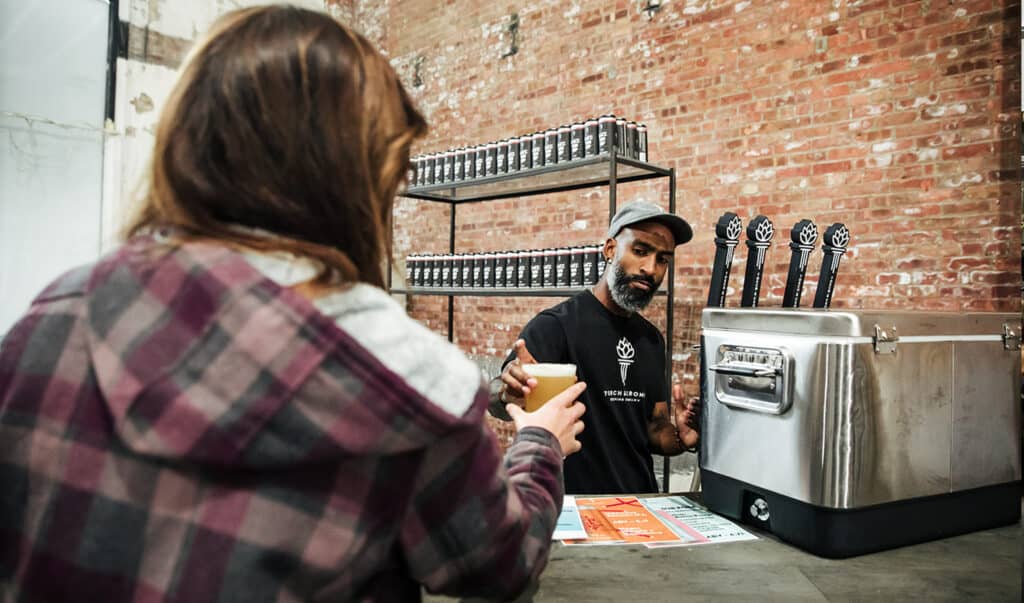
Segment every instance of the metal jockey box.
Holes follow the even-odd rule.
[[[768,531],[808,552],[827,557],[846,557],[1018,522],[1021,512],[1020,314],[843,311],[817,309],[707,308],[702,315],[702,436],[699,456],[704,502],[710,510]]]

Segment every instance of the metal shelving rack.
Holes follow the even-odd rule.
[[[449,253],[455,253],[456,209],[459,204],[554,193],[603,186],[609,186],[609,222],[617,210],[617,184],[660,178],[669,178],[669,213],[675,213],[675,170],[620,156],[614,153],[584,158],[515,172],[456,182],[408,188],[401,196],[429,201],[450,204]],[[582,291],[587,287],[552,288],[392,288],[390,264],[388,271],[388,289],[393,294],[448,296],[447,313],[447,329],[449,342],[453,341],[454,314],[453,303],[455,296],[506,297],[567,297]],[[668,269],[667,288],[657,294],[667,297],[666,321],[665,379],[671,388],[673,315],[674,305],[674,258]],[[669,471],[669,458],[664,456],[663,473],[663,490],[668,493]]]

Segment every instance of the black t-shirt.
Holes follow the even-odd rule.
[[[665,378],[665,347],[663,335],[647,320],[636,314],[626,317],[613,314],[604,307],[590,291],[585,291],[537,315],[524,328],[520,337],[525,340],[527,348],[538,362],[571,363],[577,365],[577,377],[588,384],[582,398],[587,410],[583,417],[585,429],[579,436],[583,449],[565,460],[565,487],[568,494],[606,494],[657,492],[647,428],[656,402],[668,401],[668,390]],[[506,363],[514,359],[514,352],[506,359]]]

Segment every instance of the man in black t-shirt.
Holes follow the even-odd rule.
[[[680,217],[665,212],[652,203],[636,202],[623,206],[613,218],[603,250],[607,266],[603,277],[594,287],[536,315],[523,330],[492,390],[492,413],[501,416],[501,403],[523,406],[523,397],[536,382],[525,373],[520,365],[539,362],[576,364],[578,380],[588,383],[582,399],[586,407],[585,428],[578,438],[583,449],[565,460],[565,487],[568,494],[603,494],[657,492],[651,454],[677,455],[696,446],[699,435],[695,427],[699,410],[697,402],[684,403],[678,386],[673,387],[675,426],[670,418],[665,370],[665,341],[659,330],[637,313],[648,305],[665,276],[676,246],[692,239],[691,227]]]

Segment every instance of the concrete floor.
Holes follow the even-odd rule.
[[[567,547],[556,543],[536,593],[519,598],[521,602],[593,601],[638,602],[757,600],[762,601],[982,601],[987,603],[1021,601],[1024,560],[1024,528],[1019,524],[842,560],[821,559],[775,539],[772,535],[748,528],[760,538],[756,541],[653,550],[632,546]],[[458,599],[426,595],[425,602],[440,603]]]

